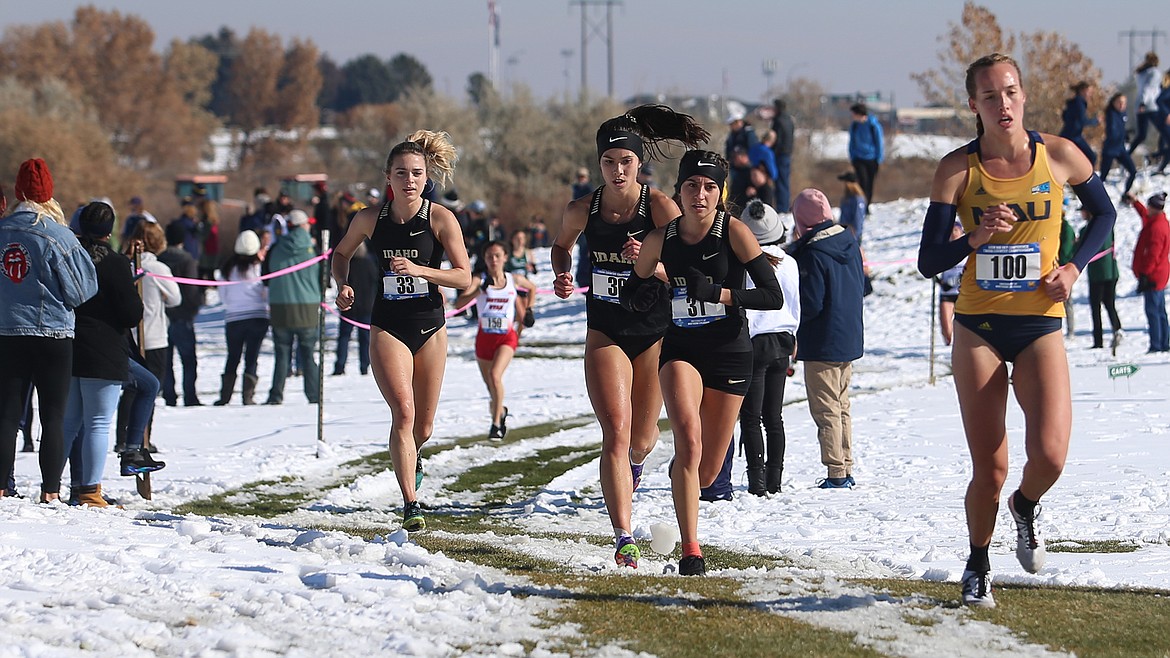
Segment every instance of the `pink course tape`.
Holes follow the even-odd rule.
[[[269,273],[258,278],[245,281],[222,281],[197,279],[160,275],[147,272],[146,275],[183,284],[214,287],[232,285],[259,280],[268,280],[309,267],[328,258],[332,250],[327,250],[325,253],[281,270]]]

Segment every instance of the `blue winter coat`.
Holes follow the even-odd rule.
[[[864,278],[862,258],[858,244],[851,232],[839,224],[828,220],[811,228],[787,249],[797,262],[800,278],[801,317],[797,337],[797,359],[803,361],[846,362],[861,358],[864,350],[863,306]]]
[[[1117,157],[1127,150],[1126,137],[1126,130],[1127,116],[1125,112],[1120,112],[1110,105],[1105,112],[1105,135],[1102,147],[1102,155],[1108,157]]]
[[[866,201],[864,195],[844,195],[840,203],[840,210],[839,223],[848,228],[852,228],[856,239],[860,242],[862,238],[867,207]]]
[[[865,121],[854,121],[850,123],[848,152],[850,160],[874,160],[881,164],[884,159],[884,133],[880,123],[874,115],[868,115]]]
[[[1063,124],[1059,136],[1066,138],[1072,138],[1081,137],[1085,128],[1095,126],[1099,123],[1097,119],[1088,117],[1087,100],[1078,94],[1067,101],[1062,114]]]

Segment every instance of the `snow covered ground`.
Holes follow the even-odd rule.
[[[384,449],[390,416],[371,378],[359,376],[352,354],[347,375],[326,378],[324,443],[316,441],[317,413],[290,378],[283,407],[228,407],[157,408],[155,438],[169,467],[154,476],[154,501],[134,497],[132,478],[121,478],[111,457],[104,486],[126,509],[89,510],[0,498],[0,657],[83,655],[317,656],[326,655],[522,655],[552,655],[576,629],[542,627],[538,615],[565,603],[542,596],[516,596],[527,585],[523,578],[426,552],[398,528],[401,498],[391,475],[382,471],[331,491],[282,521],[174,515],[175,506],[261,480],[328,475],[340,463]],[[746,589],[777,613],[859,635],[857,640],[892,655],[1043,655],[1044,648],[1023,644],[998,627],[970,622],[961,610],[931,610],[931,624],[910,624],[890,601],[842,580],[861,576],[957,581],[967,550],[962,504],[969,465],[945,351],[938,341],[934,361],[937,383],[930,384],[931,285],[916,274],[913,263],[925,199],[878,204],[867,224],[866,249],[876,275],[875,293],[866,300],[866,356],[855,364],[853,403],[856,489],[820,490],[814,484],[824,473],[799,374],[789,381],[785,414],[789,445],[782,493],[761,499],[745,493],[742,458],[736,463],[736,499],[701,507],[700,532],[703,543],[785,557],[796,567],[765,572],[720,572],[744,579]],[[997,582],[1170,589],[1170,393],[1170,356],[1148,354],[1142,303],[1128,268],[1140,221],[1130,208],[1121,208],[1116,243],[1122,268],[1118,305],[1127,335],[1116,357],[1090,347],[1086,282],[1074,293],[1076,332],[1068,341],[1075,416],[1071,451],[1064,476],[1045,499],[1039,528],[1052,544],[1122,541],[1137,549],[1126,553],[1051,553],[1045,570],[1030,576],[1017,566],[1007,510],[1002,512],[991,552]],[[583,301],[543,296],[536,326],[523,337],[538,358],[516,358],[506,378],[511,427],[590,414],[579,357],[584,331]],[[536,532],[561,531],[573,536],[610,536],[593,463],[568,471],[519,508],[512,520]],[[600,439],[596,423],[529,440],[453,448],[430,457],[420,499],[427,505],[477,504],[479,496],[440,488],[470,466],[500,459],[523,460],[542,448],[560,445],[596,446]],[[433,443],[488,430],[487,397],[472,356],[472,328],[459,318],[450,322],[451,350]],[[674,523],[666,467],[673,450],[665,432],[634,500],[635,533],[648,544],[652,523]],[[585,542],[497,536],[480,539],[507,543],[585,571],[615,571],[611,551]],[[224,355],[221,309],[211,305],[199,321],[201,399],[214,401]],[[376,541],[304,528],[330,513],[386,529]],[[1022,417],[1013,405],[1009,426],[1012,454],[1009,488],[1018,480],[1022,457]],[[40,480],[34,454],[18,454],[17,481],[22,492],[36,492]],[[647,549],[639,573],[667,571],[668,561]],[[1137,363],[1136,375],[1111,380],[1109,365]],[[261,396],[271,376],[271,354],[261,359]],[[1136,190],[1142,198],[1154,189],[1144,177]],[[546,265],[536,282],[548,285],[547,253],[540,254]],[[629,654],[613,646],[606,655]]]

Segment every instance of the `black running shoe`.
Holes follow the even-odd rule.
[[[964,605],[991,609],[996,607],[992,591],[992,579],[989,572],[977,572],[968,570],[964,572],[961,580],[962,594],[962,601]]]
[[[502,438],[506,435],[507,431],[506,422],[508,415],[508,409],[505,405],[500,419],[499,426],[500,438]]]
[[[121,453],[120,464],[120,474],[123,476],[132,476],[157,471],[165,468],[166,463],[161,461],[156,461],[146,450],[139,448],[140,449],[129,450]]]
[[[679,575],[686,576],[705,575],[705,565],[703,556],[684,556],[679,563]]]

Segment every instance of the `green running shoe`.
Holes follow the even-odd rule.
[[[420,488],[424,477],[423,464],[421,453],[419,453],[416,458],[415,486],[416,490]]]
[[[618,541],[615,553],[615,561],[618,566],[624,566],[637,569],[640,556],[640,550],[631,536],[627,535],[623,535]]]
[[[402,527],[409,532],[424,530],[426,525],[420,504],[416,501],[406,502],[404,506]]]

